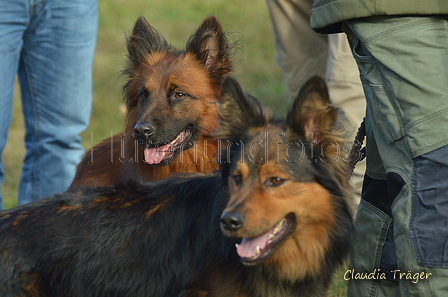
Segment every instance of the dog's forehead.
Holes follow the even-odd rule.
[[[302,155],[302,151],[306,151],[306,148],[309,144],[306,139],[293,131],[283,122],[278,122],[262,127],[254,127],[248,131],[241,147],[244,151],[245,156],[261,162],[265,162],[279,153],[288,154],[298,150],[299,150]]]
[[[210,81],[209,74],[204,66],[191,54],[183,52],[178,52],[176,53],[158,53],[148,56],[146,68],[142,71],[142,75],[140,76],[141,82],[147,89],[159,89],[160,87],[169,88],[173,86],[181,88],[185,92],[194,92],[197,90],[211,91],[213,89],[210,85]]]
[[[260,143],[258,142],[264,143],[266,142],[271,143],[275,143],[282,139],[286,137],[288,131],[287,130],[286,126],[282,121],[277,123],[273,123],[262,127],[253,127],[246,133],[248,144],[253,143]]]
[[[294,132],[287,128],[285,124],[280,122],[269,126],[254,128],[249,131],[246,135],[247,137],[240,147],[239,158],[235,160],[234,168],[242,173],[246,172],[249,175],[257,175],[262,173],[266,175],[286,174],[292,178],[300,180],[307,180],[312,179],[313,173],[312,166],[310,162],[308,144],[305,138],[298,135]]]

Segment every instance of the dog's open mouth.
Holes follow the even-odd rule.
[[[260,236],[253,238],[243,238],[240,244],[236,244],[236,249],[238,254],[241,258],[241,261],[246,265],[252,265],[264,260],[271,256],[277,247],[294,231],[296,223],[294,214],[289,214],[278,223],[272,229]]]
[[[192,130],[188,128],[183,131],[172,141],[166,144],[161,145],[157,145],[147,144],[144,153],[144,159],[147,164],[159,164],[165,161],[170,161],[174,156],[175,151],[182,148],[190,139],[192,134]]]

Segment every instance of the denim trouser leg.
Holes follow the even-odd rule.
[[[4,147],[6,143],[8,130],[12,116],[12,104],[14,81],[16,73],[18,68],[22,43],[22,39],[21,35],[26,28],[28,20],[28,8],[27,1],[6,1],[0,1],[0,186],[3,182],[4,176],[4,172],[2,160],[2,155]],[[0,210],[2,206],[2,194],[0,190]]]
[[[97,2],[93,0],[80,0],[72,1],[49,0],[45,1],[35,1],[29,6],[25,4],[17,7],[17,11],[5,11],[14,15],[26,15],[25,23],[9,22],[1,27],[16,27],[14,32],[23,43],[18,70],[26,132],[25,137],[26,152],[19,190],[19,205],[65,190],[70,183],[76,166],[83,152],[79,134],[87,127],[90,116],[91,104],[91,75],[97,28]],[[6,101],[11,99],[2,96],[0,101]],[[14,46],[9,45],[10,50],[16,50]],[[0,44],[9,44],[1,40]]]

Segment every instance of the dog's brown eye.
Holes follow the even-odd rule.
[[[149,92],[147,90],[143,90],[138,93],[138,97],[140,100],[144,100],[148,99],[149,95]]]
[[[174,96],[175,98],[179,100],[183,99],[188,95],[182,92],[176,92]]]
[[[242,176],[240,175],[234,175],[234,177],[233,177],[236,184],[241,184],[242,182]]]
[[[268,181],[268,186],[278,186],[284,183],[286,180],[279,177],[271,177]]]

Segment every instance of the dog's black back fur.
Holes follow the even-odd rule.
[[[21,291],[29,281],[30,296],[185,296],[189,283],[194,283],[202,272],[203,261],[207,258],[208,250],[215,244],[205,242],[204,239],[223,237],[219,228],[219,211],[214,211],[224,200],[220,176],[208,176],[180,177],[146,185],[134,184],[121,185],[113,188],[87,189],[74,194],[65,194],[42,200],[34,204],[25,205],[10,211],[3,212],[0,217],[0,292],[2,296],[27,296]],[[215,213],[215,219],[206,214]]]

